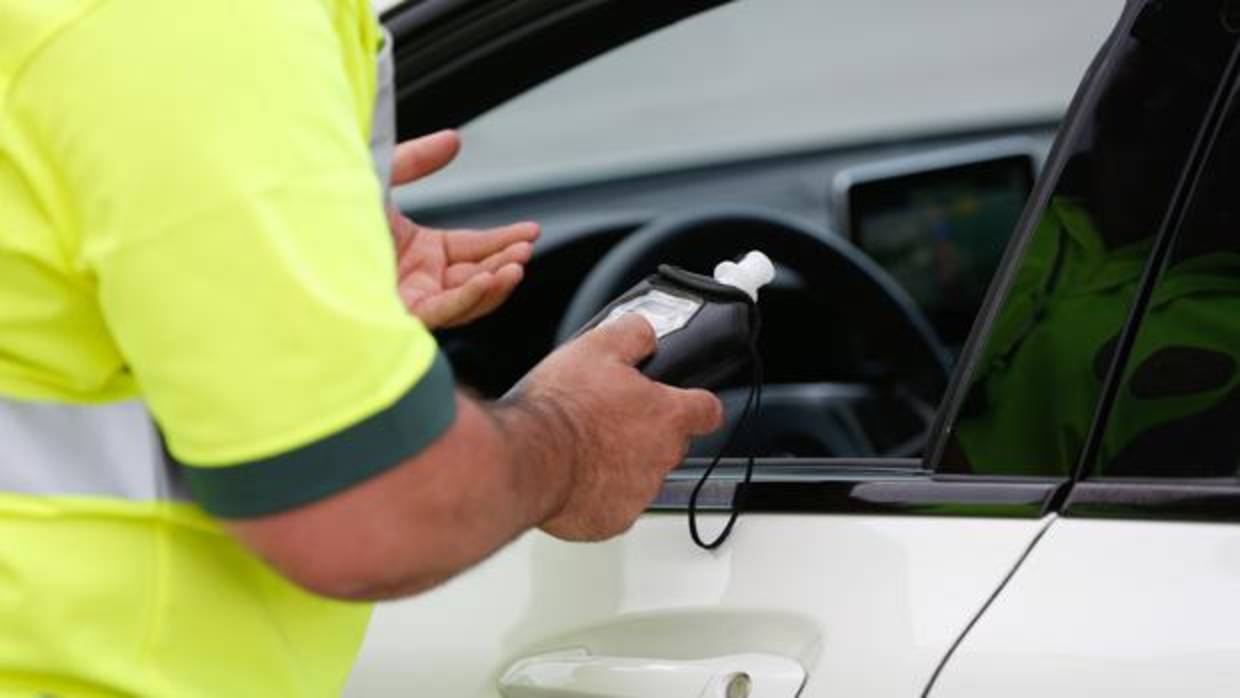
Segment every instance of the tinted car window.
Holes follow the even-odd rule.
[[[1232,104],[1198,182],[1140,324],[1096,458],[1097,474],[1120,476],[1234,477],[1240,464],[1240,109]]]
[[[1112,37],[1110,54],[1099,70],[1095,90],[1081,105],[1077,124],[1047,203],[1039,213],[972,370],[968,390],[955,418],[939,470],[993,474],[1067,475],[1078,464],[1119,336],[1129,315],[1156,238],[1231,53],[1233,38],[1220,23],[1221,2],[1150,2]]]

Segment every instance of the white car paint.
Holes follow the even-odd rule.
[[[1125,698],[1143,698],[1235,696],[1240,677],[1240,525],[1082,520],[1063,518],[1053,524],[951,659],[931,694],[932,698],[970,698],[988,696],[1019,698],[1121,696]]]
[[[380,606],[345,695],[354,697],[409,696],[497,697],[499,677],[518,660],[550,652],[583,648],[595,655],[680,661],[749,653],[768,654],[798,661],[809,676],[802,696],[918,696],[945,653],[1042,529],[1045,522],[1033,519],[780,515],[745,515],[724,549],[708,554],[690,543],[683,513],[644,516],[630,533],[604,544],[571,545],[531,532],[477,568],[426,595]]]

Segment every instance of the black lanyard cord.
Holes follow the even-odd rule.
[[[761,450],[761,430],[758,415],[761,411],[764,372],[757,341],[760,329],[761,320],[756,303],[750,306],[750,332],[748,344],[752,374],[750,389],[741,414],[724,443],[693,489],[688,503],[688,522],[690,534],[694,543],[706,551],[719,548],[729,537],[744,505],[744,498],[752,478],[757,453]],[[730,451],[741,429],[746,425],[750,427],[752,436],[744,476],[734,491],[728,521],[717,537],[709,542],[704,541],[700,534],[697,523],[698,502],[700,493],[726,453]]]

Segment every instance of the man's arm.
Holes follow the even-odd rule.
[[[230,530],[290,579],[319,594],[346,599],[380,599],[409,595],[431,588],[481,560],[529,528],[542,525],[551,533],[570,540],[599,540],[625,531],[657,493],[667,471],[682,461],[690,436],[716,430],[722,419],[721,403],[707,392],[675,389],[649,381],[632,367],[655,348],[652,328],[641,318],[628,318],[593,331],[549,357],[523,382],[514,398],[497,405],[483,405],[458,394],[456,421],[446,433],[419,455],[342,493],[286,513],[229,523]]]
[[[653,384],[632,367],[654,344],[653,332],[638,318],[590,334],[543,361],[510,402],[489,408],[457,400],[446,361],[396,293],[398,269],[358,111],[368,79],[358,72],[371,43],[342,41],[341,18],[317,3],[161,3],[148,0],[116,0],[101,5],[46,47],[9,91],[14,114],[37,136],[63,193],[66,255],[92,275],[81,292],[94,293],[99,315],[89,319],[113,359],[95,368],[101,381],[123,371],[140,388],[199,505],[231,528],[286,576],[316,591],[350,598],[391,595],[420,589],[464,569],[535,523],[566,539],[597,539],[625,529],[655,494],[665,472],[680,460],[689,434],[715,426],[720,409],[715,397]],[[134,23],[162,27],[138,42],[124,40]],[[354,52],[357,61],[341,60],[341,50]]]
[[[310,590],[331,597],[360,600],[399,597],[429,589],[480,560],[523,531],[540,523],[561,506],[569,485],[569,463],[554,451],[571,448],[564,425],[513,410],[487,408],[460,394],[456,421],[447,433],[422,454],[343,493],[300,509],[256,519],[229,522],[230,529],[286,576]]]

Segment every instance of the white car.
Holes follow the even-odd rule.
[[[900,0],[782,0],[642,2],[631,0],[425,0],[395,5],[384,17],[396,40],[402,135],[465,124],[466,159],[439,181],[400,194],[419,221],[468,225],[536,218],[546,230],[521,290],[495,317],[439,336],[461,380],[496,396],[593,313],[664,261],[696,270],[755,247],[776,259],[780,280],[762,296],[763,408],[696,496],[703,537],[712,538],[739,508],[731,535],[712,551],[695,546],[688,533],[689,502],[723,437],[701,440],[652,508],[627,534],[604,544],[569,545],[535,531],[436,591],[379,607],[346,694],[353,696],[752,698],[1074,696],[1233,696],[1240,692],[1240,138],[1240,1]],[[717,387],[735,426],[750,389],[747,373]]]

